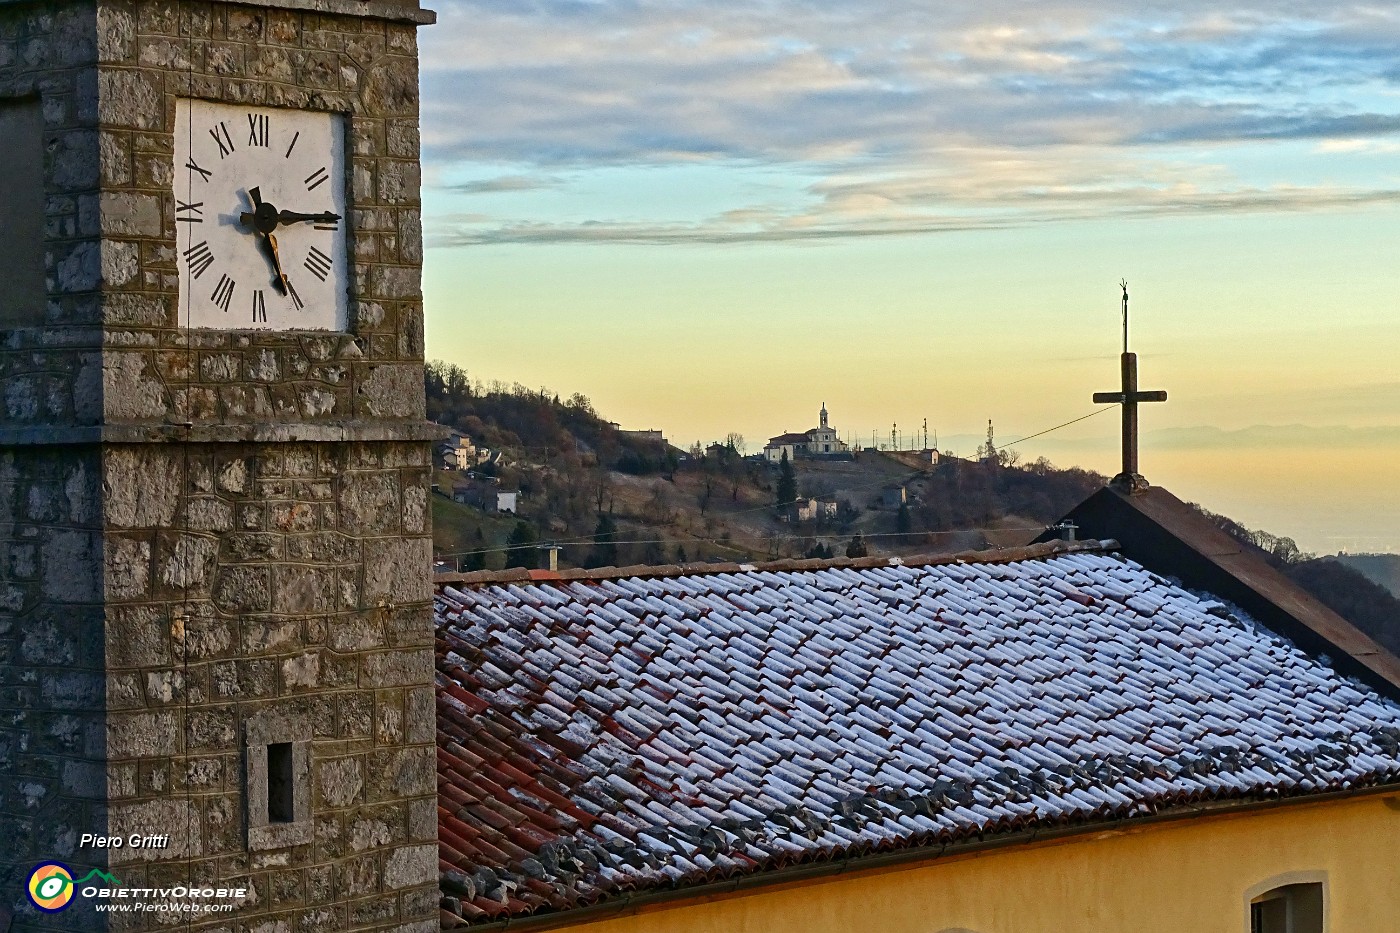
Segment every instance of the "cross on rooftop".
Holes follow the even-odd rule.
[[[1163,390],[1138,391],[1137,356],[1128,350],[1128,306],[1129,298],[1126,279],[1120,283],[1122,294],[1124,351],[1121,355],[1121,390],[1117,392],[1102,392],[1093,394],[1093,401],[1098,404],[1113,403],[1122,405],[1122,468],[1120,473],[1111,480],[1111,484],[1125,489],[1130,492],[1140,491],[1148,486],[1146,479],[1138,473],[1138,404],[1144,402],[1165,402],[1168,394]]]

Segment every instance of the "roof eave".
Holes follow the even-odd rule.
[[[1122,817],[1048,829],[1038,828],[949,843],[937,843],[822,862],[809,862],[713,882],[626,894],[590,905],[531,915],[520,915],[479,923],[464,922],[451,928],[474,933],[510,929],[540,931],[617,918],[636,908],[741,893],[748,890],[912,863],[1076,837],[1204,816],[1226,816],[1290,806],[1315,805],[1341,800],[1400,793],[1400,781],[1381,785],[1357,787],[1328,792],[1276,798],[1238,798],[1183,805],[1144,816]]]

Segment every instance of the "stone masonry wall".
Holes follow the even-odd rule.
[[[248,885],[252,893],[230,914],[213,914],[193,926],[252,933],[437,929],[436,839],[429,564],[428,453],[424,430],[416,26],[409,22],[225,3],[164,0],[0,0],[0,98],[40,96],[45,122],[47,304],[33,326],[0,333],[0,526],[0,829],[16,841],[0,860],[0,885],[16,929],[154,929],[172,924],[171,914],[99,914],[80,908],[45,916],[26,906],[20,885],[37,860],[59,858],[80,871],[103,866],[126,885],[192,881]],[[171,175],[175,100],[182,96],[347,113],[352,288],[348,334],[181,330]],[[310,749],[310,835],[250,850],[246,772],[251,735],[306,738]],[[169,834],[166,849],[78,849],[80,832]]]
[[[112,870],[126,885],[188,883],[247,884],[253,892],[234,914],[213,915],[207,926],[280,931],[381,929],[436,915],[436,796],[431,634],[422,607],[430,599],[429,466],[423,444],[409,444],[112,445],[104,456],[107,523],[108,772],[112,833],[171,833],[168,849],[113,851]],[[304,843],[260,851],[247,849],[244,736],[254,723],[284,724],[311,739],[313,836]]]
[[[98,75],[95,67],[97,26],[95,6],[92,2],[43,5],[0,3],[0,99],[40,98],[44,123],[45,233],[44,253],[47,303],[29,316],[35,327],[0,333],[0,424],[95,424],[101,419],[100,286],[105,266],[100,240],[99,193]]]
[[[101,462],[97,447],[60,449],[31,447],[0,449],[0,841],[0,908],[16,912],[22,930],[26,920],[42,919],[25,900],[24,885],[30,872],[39,861],[58,859],[80,872],[107,867],[107,851],[76,848],[82,833],[106,834],[106,643],[102,603],[103,559],[100,513]],[[81,903],[62,915],[66,929],[98,929],[99,917]]]

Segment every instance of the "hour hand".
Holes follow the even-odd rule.
[[[311,214],[282,210],[278,215],[278,221],[281,225],[299,222],[307,222],[327,224],[337,223],[342,219],[340,215],[329,212]]]
[[[290,290],[290,282],[282,267],[276,239],[274,235],[268,234],[263,237],[263,242],[272,262],[276,274],[275,283],[283,295],[288,294]]]

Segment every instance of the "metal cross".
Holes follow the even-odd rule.
[[[1159,390],[1139,391],[1136,354],[1128,351],[1128,297],[1127,284],[1125,279],[1121,284],[1123,291],[1123,317],[1124,351],[1121,355],[1121,373],[1122,387],[1119,392],[1102,392],[1093,394],[1093,401],[1097,404],[1113,403],[1122,405],[1122,471],[1110,482],[1131,491],[1145,489],[1149,483],[1138,473],[1138,444],[1139,434],[1137,405],[1144,402],[1166,402],[1167,391]]]

